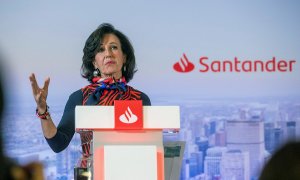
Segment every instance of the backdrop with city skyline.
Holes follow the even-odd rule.
[[[56,154],[51,151],[42,135],[39,121],[35,116],[35,106],[28,77],[32,72],[36,73],[40,85],[47,76],[51,78],[48,101],[55,124],[59,122],[66,102],[71,93],[88,84],[80,75],[82,52],[85,41],[91,32],[104,22],[111,23],[129,37],[135,49],[138,70],[133,79],[129,84],[149,95],[152,105],[179,105],[181,109],[181,132],[173,137],[165,137],[169,140],[182,140],[187,142],[182,168],[182,179],[218,178],[224,176],[231,176],[234,168],[239,172],[243,172],[243,176],[256,177],[267,158],[288,139],[298,138],[300,134],[300,109],[299,105],[300,87],[300,66],[299,61],[300,33],[299,10],[299,2],[292,1],[284,2],[262,1],[240,2],[236,1],[222,2],[208,2],[204,1],[182,2],[165,1],[161,2],[98,2],[94,1],[73,3],[54,1],[45,3],[32,0],[24,2],[1,2],[0,11],[0,51],[5,61],[5,68],[1,67],[6,73],[7,104],[4,131],[8,155],[21,162],[25,162],[36,159],[43,161],[45,165],[45,176],[49,179],[71,179],[78,154],[78,138],[74,137],[74,140],[66,151]],[[268,61],[273,58],[296,61],[291,72],[247,72],[199,73],[199,58],[204,56],[217,60],[233,59],[237,57],[243,59]],[[184,53],[196,68],[188,73],[181,73],[173,69],[174,63],[179,62]],[[235,162],[235,167],[225,164],[225,160]],[[249,131],[248,136],[239,134]],[[257,158],[253,160],[253,152]]]

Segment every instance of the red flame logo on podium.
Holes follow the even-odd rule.
[[[122,114],[119,118],[120,121],[124,123],[130,124],[131,123],[135,123],[138,119],[136,115],[132,113],[131,109],[129,107],[128,105],[128,107],[124,114]]]
[[[143,127],[143,110],[142,101],[140,100],[116,100],[115,102],[114,100],[115,120],[115,129],[124,129],[122,130],[131,129],[142,129]]]
[[[194,68],[195,67],[194,64],[189,61],[185,54],[184,53],[182,58],[180,58],[180,61],[175,63],[173,66],[174,70],[178,72],[186,73],[187,72],[191,72]]]

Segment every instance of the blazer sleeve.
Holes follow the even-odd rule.
[[[151,106],[151,102],[150,99],[145,93],[141,92],[141,97],[143,104],[143,106]]]
[[[83,91],[79,90],[70,95],[65,107],[62,118],[60,122],[57,127],[57,132],[54,137],[53,137],[49,139],[46,138],[46,140],[49,145],[53,151],[57,153],[60,152],[66,148],[69,144],[75,132],[75,109],[76,105],[81,105],[82,103],[82,92]]]

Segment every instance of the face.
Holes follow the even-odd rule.
[[[126,55],[122,53],[121,44],[117,36],[113,34],[105,34],[100,45],[99,52],[95,55],[95,59],[93,63],[95,68],[97,68],[100,70],[102,79],[103,78],[108,77],[113,77],[117,79],[122,77],[122,69],[123,65],[126,61]]]

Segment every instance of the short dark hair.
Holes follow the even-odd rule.
[[[131,79],[132,79],[134,74],[136,71],[136,65],[134,51],[133,47],[130,42],[129,40],[123,33],[116,29],[111,24],[107,23],[103,23],[90,35],[86,41],[83,51],[84,54],[82,60],[81,73],[82,77],[86,78],[89,82],[92,82],[94,68],[93,63],[95,59],[95,56],[99,50],[101,42],[105,34],[113,34],[117,36],[120,41],[121,45],[121,48],[123,52],[126,56],[126,61],[124,65],[126,67],[126,71],[125,72],[123,67],[122,70],[122,74],[125,78],[128,83]]]

